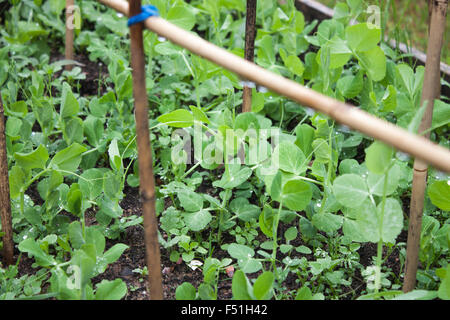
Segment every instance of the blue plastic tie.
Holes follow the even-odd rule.
[[[148,18],[154,16],[159,16],[159,12],[157,8],[155,6],[151,5],[145,5],[141,7],[141,13],[129,18],[128,21],[128,26],[131,26],[135,24],[140,23],[144,21]]]

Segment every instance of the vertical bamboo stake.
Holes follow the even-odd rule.
[[[74,0],[66,0],[66,24],[65,45],[65,59],[70,60],[74,60],[74,50],[73,46],[74,38],[74,26],[67,22],[71,21],[70,16],[71,18],[71,14],[73,14],[72,10],[74,5]],[[65,69],[70,71],[73,67],[72,64],[65,65]]]
[[[4,233],[3,240],[3,256],[5,264],[9,265],[13,264],[14,245],[13,241],[12,220],[11,215],[10,194],[8,172],[8,165],[6,148],[5,125],[5,120],[3,104],[0,95],[0,214],[2,229]]]
[[[155,206],[155,184],[153,172],[153,165],[151,143],[149,138],[148,115],[148,102],[145,81],[145,63],[143,41],[143,24],[140,23],[130,26],[131,52],[131,61],[133,80],[133,94],[135,102],[135,117],[137,138],[138,156],[140,183],[140,197],[142,204],[144,222],[147,266],[151,300],[163,300],[162,280],[160,261],[160,254]],[[132,0],[130,3],[130,16],[135,16],[141,12],[141,0]]]
[[[424,79],[423,92],[422,90],[421,104],[428,103],[419,128],[419,134],[431,128],[434,103],[434,99],[439,98],[440,92],[440,58],[446,22],[446,15],[448,0],[437,0],[429,2],[432,7],[429,25],[429,38],[427,50],[427,56]],[[409,225],[407,244],[407,252],[405,268],[405,277],[403,287],[403,292],[408,292],[414,289],[416,281],[420,243],[423,207],[426,186],[427,172],[428,167],[425,162],[415,159],[414,164],[414,171],[410,206]],[[423,135],[429,139],[430,132],[428,132]]]
[[[245,51],[245,59],[249,61],[253,62],[254,58],[254,45],[256,33],[256,26],[255,28],[256,20],[256,14],[257,0],[247,0],[246,18]],[[244,84],[243,91],[243,99],[242,112],[251,112],[252,92],[252,88]]]

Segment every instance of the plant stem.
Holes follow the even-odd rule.
[[[379,239],[377,247],[376,271],[375,286],[375,292],[378,293],[381,285],[381,268],[382,262],[383,240],[382,234],[383,226],[383,222],[385,209],[387,189],[388,183],[387,185],[388,179],[388,174],[394,162],[391,162],[391,165],[387,169],[385,173],[383,188],[383,193],[382,197],[381,210],[379,218]]]
[[[272,263],[274,274],[276,279],[278,279],[278,274],[276,266],[276,257],[278,245],[277,240],[277,231],[279,223],[279,218],[281,214],[282,206],[282,202],[280,202],[279,208],[274,220],[273,225],[272,235],[273,237],[273,246],[272,259]]]

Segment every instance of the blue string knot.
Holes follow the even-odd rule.
[[[133,25],[144,21],[148,18],[154,16],[159,16],[159,13],[157,8],[153,5],[145,5],[141,7],[141,13],[129,18],[127,23],[129,27]]]

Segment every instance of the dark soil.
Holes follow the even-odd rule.
[[[100,96],[106,93],[107,89],[105,85],[105,79],[108,77],[107,68],[102,62],[96,62],[89,60],[88,55],[84,54],[74,54],[74,60],[78,63],[73,66],[81,68],[82,72],[85,76],[85,79],[81,80],[77,80],[79,87],[78,93],[82,96]],[[57,61],[66,59],[64,55],[57,52],[54,52],[51,56],[50,63]],[[60,71],[54,75],[56,78],[60,76],[63,71]]]

